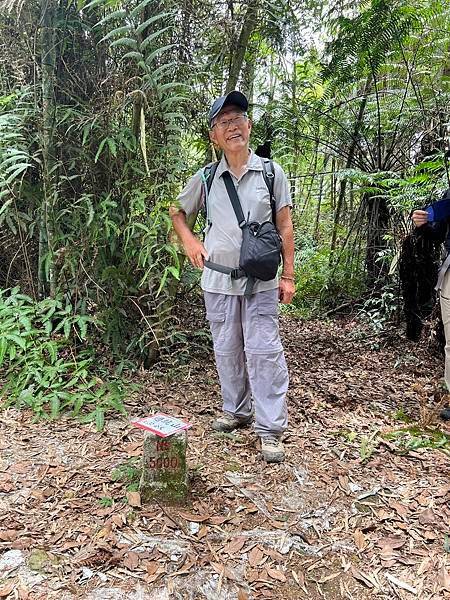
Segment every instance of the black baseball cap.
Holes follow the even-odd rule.
[[[248,110],[248,101],[244,94],[236,90],[235,90],[216,99],[213,103],[210,110],[208,120],[209,122],[209,126],[211,126],[212,121],[219,113],[225,106],[234,105],[242,108],[244,112]]]

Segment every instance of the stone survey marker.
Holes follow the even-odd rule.
[[[187,436],[186,429],[190,427],[189,423],[162,413],[133,422],[134,425],[145,430],[144,438],[143,467],[139,489],[142,502],[150,502],[156,500],[166,503],[182,503],[186,498],[188,490],[188,478],[186,460]]]

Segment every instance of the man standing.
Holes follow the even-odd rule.
[[[205,260],[231,268],[238,268],[242,236],[242,232],[225,186],[224,174],[229,173],[238,195],[245,219],[261,223],[272,220],[271,197],[265,178],[263,161],[248,148],[252,124],[247,115],[248,101],[242,93],[234,91],[215,100],[209,113],[210,138],[214,145],[222,150],[223,154],[215,172],[209,191],[205,181],[204,169],[199,170],[189,181],[178,198],[179,207],[171,207],[171,216],[174,227],[192,264],[203,270],[201,284],[204,294],[207,318],[210,324],[223,401],[223,414],[216,419],[212,426],[216,431],[229,432],[254,420],[254,430],[260,438],[263,458],[268,462],[280,462],[284,460],[284,449],[280,438],[287,426],[286,394],[288,386],[288,373],[278,328],[278,302],[290,303],[295,292],[294,281],[294,248],[293,229],[290,212],[291,202],[287,179],[280,166],[274,163],[273,199],[275,203],[276,225],[282,240],[283,270],[279,281],[275,278],[268,281],[256,280],[251,295],[246,294],[247,277],[233,279],[230,275],[205,267]],[[185,218],[199,211],[206,198],[207,222],[205,245],[191,232]]]

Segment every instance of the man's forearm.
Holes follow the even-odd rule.
[[[187,220],[186,216],[184,212],[175,208],[174,206],[169,209],[169,214],[171,218],[174,229],[180,240],[183,245],[192,240],[193,238],[196,239],[194,235],[187,224]]]
[[[293,230],[284,232],[279,231],[283,241],[282,248],[283,270],[281,274],[287,277],[294,277],[294,243]]]
[[[186,255],[192,263],[194,267],[203,269],[204,264],[204,260],[207,256],[207,252],[201,241],[193,234],[188,225],[185,213],[171,206],[169,213],[172,220],[173,227],[183,246]]]
[[[290,213],[290,209],[287,207],[280,210],[277,220],[278,231],[282,239],[283,275],[287,277],[294,277],[294,239],[293,226]]]

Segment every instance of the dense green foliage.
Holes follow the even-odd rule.
[[[95,322],[97,335],[115,356],[151,364],[177,337],[173,307],[197,281],[199,275],[185,266],[170,238],[167,208],[189,176],[212,157],[204,115],[213,98],[236,85],[249,96],[254,125],[252,146],[264,145],[283,166],[289,178],[295,206],[297,289],[295,308],[305,315],[318,314],[363,297],[379,307],[395,287],[393,262],[409,224],[409,214],[448,187],[449,25],[450,8],[445,0],[380,0],[324,3],[313,0],[246,0],[239,1],[109,0],[7,0],[0,16],[0,282],[3,317],[14,307],[15,318],[1,323],[2,341],[3,366],[15,373],[15,382],[7,393],[25,403],[31,384],[38,411],[54,414],[65,405],[78,412],[65,393],[80,385],[90,395],[92,348],[75,340],[86,332],[77,324]],[[58,373],[56,388],[39,374],[45,365]],[[34,376],[21,372],[25,358],[34,366]],[[70,346],[75,354],[67,362],[63,351]],[[38,391],[48,385],[56,391],[53,395]],[[32,299],[10,290],[16,285]],[[48,306],[56,307],[53,314],[44,318]],[[25,327],[31,313],[39,317]],[[85,383],[70,383],[76,376]]]
[[[19,408],[28,407],[39,417],[57,418],[62,411],[70,411],[71,415],[86,421],[95,421],[98,429],[103,429],[105,413],[111,409],[123,412],[123,393],[121,384],[111,379],[107,384],[93,374],[95,357],[94,352],[83,347],[92,319],[88,316],[74,314],[72,306],[64,305],[60,298],[47,298],[37,302],[22,294],[16,288],[7,293],[0,293],[0,365],[9,364],[6,373],[7,383],[3,388],[1,396],[6,406],[13,404]]]

